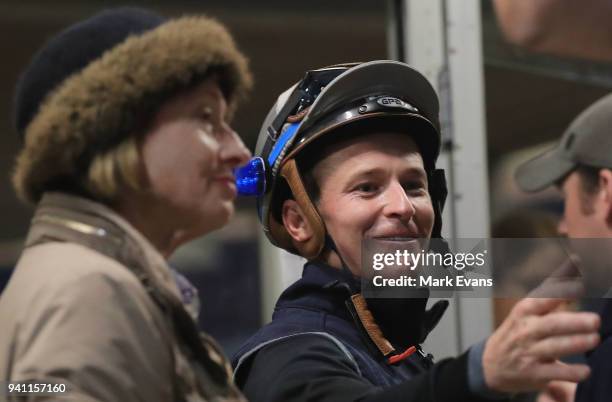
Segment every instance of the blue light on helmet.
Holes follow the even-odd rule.
[[[296,133],[302,122],[297,122],[289,125],[285,129],[270,152],[268,158],[268,162],[269,166],[274,167],[278,161],[279,155],[283,154],[286,149],[286,146],[290,145],[293,141]]]
[[[265,192],[266,184],[265,161],[260,157],[254,157],[245,165],[234,169],[235,181],[238,192],[239,195],[246,196],[260,196]]]

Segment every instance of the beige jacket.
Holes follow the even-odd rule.
[[[182,304],[174,278],[165,261],[149,242],[123,219],[107,207],[85,199],[60,193],[52,193],[44,196],[35,213],[24,251],[6,288],[0,297],[0,382],[31,380],[41,383],[64,383],[68,392],[51,396],[51,400],[123,402],[132,401],[154,402],[171,401],[225,401],[244,400],[231,382],[227,362],[216,345],[207,337],[199,338],[194,322]],[[15,400],[47,400],[50,395],[31,395],[29,399],[20,398]]]

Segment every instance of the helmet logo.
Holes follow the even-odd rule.
[[[379,97],[376,101],[380,106],[387,107],[400,108],[415,112],[417,112],[416,108],[412,106],[398,98],[386,96],[384,97]]]

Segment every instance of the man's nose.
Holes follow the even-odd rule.
[[[409,221],[416,212],[413,202],[406,192],[402,185],[398,181],[390,184],[387,190],[387,202],[384,209],[384,215],[391,217],[396,217],[406,221]]]

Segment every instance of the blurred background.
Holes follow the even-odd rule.
[[[140,5],[170,16],[200,12],[217,18],[229,27],[241,49],[249,56],[256,83],[249,100],[240,107],[233,124],[252,151],[262,120],[280,92],[299,80],[306,70],[336,63],[390,58],[406,61],[427,75],[441,95],[445,145],[441,165],[447,169],[451,186],[445,219],[447,235],[461,237],[529,237],[554,235],[555,221],[562,210],[560,200],[554,190],[528,197],[517,190],[512,177],[516,165],[557,139],[572,119],[585,107],[611,90],[612,84],[612,0],[584,0],[578,3],[561,0],[357,0],[292,2],[273,0],[142,1],[138,2],[90,0],[3,0],[0,6],[0,173],[0,292],[19,255],[33,209],[18,203],[8,180],[19,145],[12,121],[12,99],[15,82],[35,50],[51,35],[74,22],[110,6]],[[202,301],[201,326],[219,340],[229,355],[269,317],[279,292],[301,274],[300,260],[271,248],[260,233],[253,200],[239,200],[236,217],[227,228],[181,248],[170,262],[198,286]],[[436,357],[453,354],[485,336],[506,314],[513,300],[458,301],[440,325],[447,329],[429,341]]]

